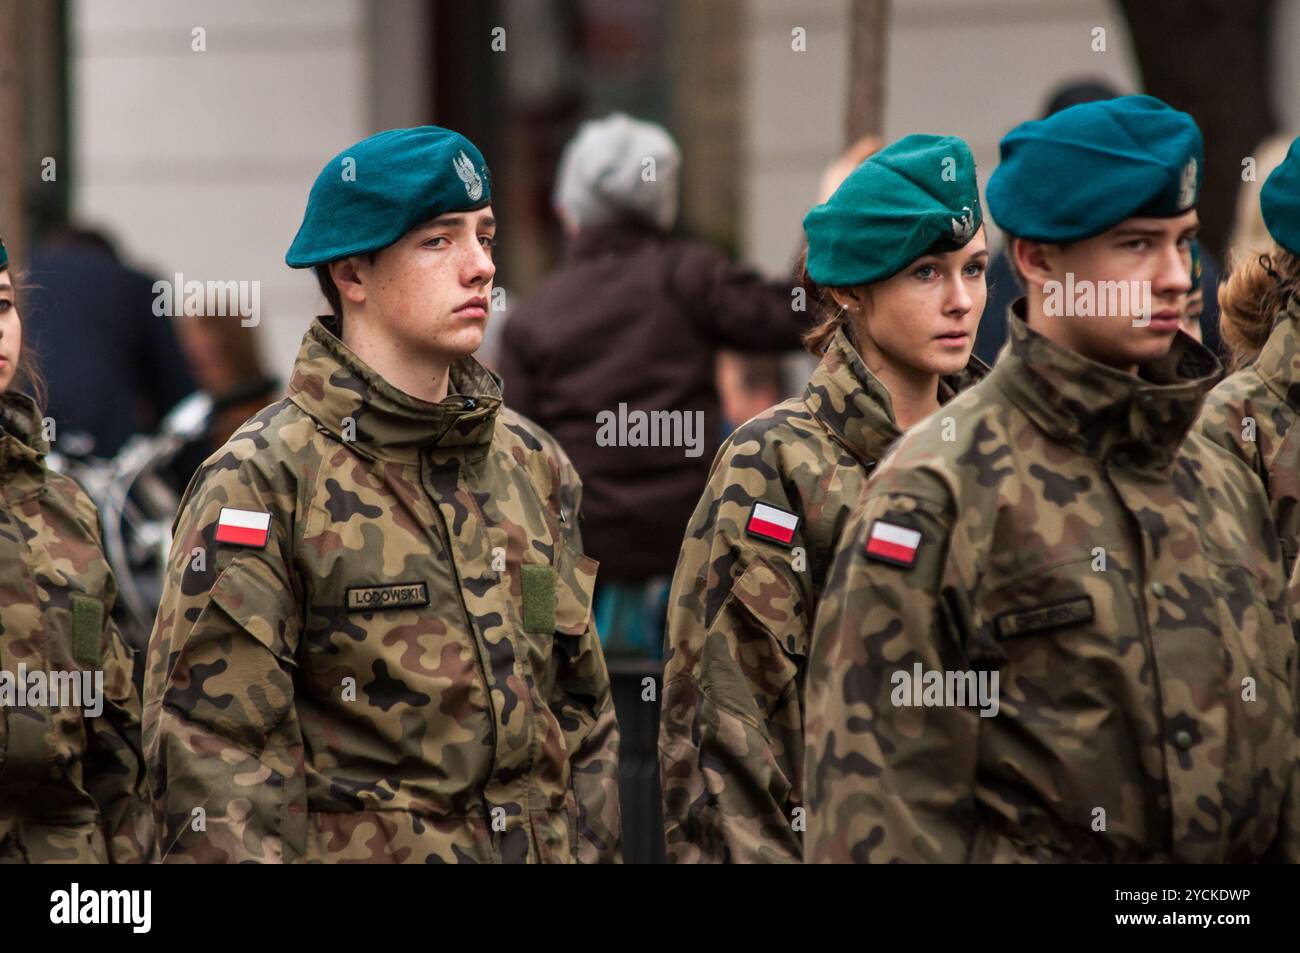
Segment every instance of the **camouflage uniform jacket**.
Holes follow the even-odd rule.
[[[0,672],[5,682],[0,694],[0,862],[140,863],[152,858],[153,834],[140,747],[140,701],[131,680],[132,656],[110,616],[116,596],[116,585],[102,550],[98,514],[92,502],[73,480],[45,468],[47,446],[33,401],[12,391],[0,398]]]
[[[578,522],[581,485],[566,456],[544,431],[504,407],[498,381],[470,357],[452,365],[449,396],[435,406],[391,386],[341,343],[336,322],[320,318],[305,336],[286,397],[253,417],[196,472],[180,508],[159,616],[151,638],[145,694],[145,744],[164,858],[203,861],[521,862],[618,859],[617,731],[605,662],[590,615],[597,563],[582,554]],[[263,546],[218,541],[234,511],[271,514]]]
[[[990,376],[944,408],[957,425],[947,432],[935,415],[911,430],[881,465],[845,531],[815,623],[807,707],[808,858],[817,861],[1123,861],[1226,862],[1297,856],[1296,650],[1282,564],[1266,498],[1245,466],[1189,428],[1221,368],[1209,351],[1180,333],[1167,355],[1133,376],[1093,363],[1047,340],[1012,315],[1010,343]]]
[[[1255,363],[1228,377],[1209,394],[1196,429],[1246,462],[1261,480],[1269,496],[1287,570],[1293,569],[1300,541],[1300,427],[1300,351],[1300,302],[1281,315]]]
[[[834,337],[802,396],[776,405],[740,427],[717,453],[705,492],[688,525],[672,588],[667,630],[668,649],[659,743],[668,853],[675,862],[799,861],[801,838],[804,679],[811,623],[839,534],[872,468],[899,435],[888,392],[868,369],[842,329]],[[750,516],[771,506],[799,519],[788,544],[751,530]],[[984,375],[988,368],[974,357],[965,372],[939,382],[943,401]]]

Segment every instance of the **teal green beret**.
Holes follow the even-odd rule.
[[[987,185],[989,212],[998,225],[1016,237],[1052,243],[1079,241],[1102,233],[1131,217],[1168,217],[1184,213],[1196,205],[1202,177],[1203,148],[1201,132],[1191,117],[1150,96],[1136,95],[1075,105],[1041,120],[1022,123],[1001,139],[1001,161]]]
[[[1260,202],[1262,216],[1268,231],[1277,244],[1292,254],[1300,255],[1300,137],[1291,144],[1284,161],[1270,174],[1261,190]]]
[[[973,156],[965,142],[959,138],[917,134],[905,137],[868,158],[852,172],[826,202],[811,209],[802,221],[808,243],[807,272],[816,283],[829,287],[846,287],[878,281],[894,275],[923,254],[952,250],[964,246],[980,228],[982,220]]]
[[[2,237],[0,240],[0,270],[7,268],[9,259],[8,252],[4,245]]]
[[[435,125],[385,131],[360,141],[329,160],[311,189],[302,223],[285,259],[290,268],[309,267],[386,247],[413,228],[447,212],[477,209],[489,204],[491,196],[489,171],[480,152],[466,137]]]

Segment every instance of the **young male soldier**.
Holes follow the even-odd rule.
[[[315,267],[335,314],[316,320],[304,338],[286,398],[250,419],[196,474],[182,504],[146,678],[145,742],[165,858],[204,861],[336,861],[405,862],[610,860],[618,858],[617,733],[605,664],[589,612],[596,563],[582,555],[578,524],[580,481],[565,455],[544,431],[502,406],[501,384],[471,357],[484,335],[494,273],[489,173],[476,146],[454,131],[425,127],[384,132],[356,144],[328,162],[313,187],[304,220],[286,259],[292,267]]]
[[[1278,543],[1263,494],[1245,466],[1189,429],[1221,368],[1213,356],[1179,329],[1203,149],[1193,119],[1147,96],[1081,105],[1011,131],[987,191],[989,213],[1010,235],[1011,257],[1028,290],[1010,315],[1010,342],[990,376],[913,429],[879,468],[843,538],[816,623],[810,664],[806,770],[810,807],[807,856],[818,861],[1240,861],[1297,857],[1295,646]],[[1110,280],[1150,289],[1150,308],[1086,301]]]

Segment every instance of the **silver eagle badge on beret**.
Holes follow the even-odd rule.
[[[1188,159],[1183,168],[1180,179],[1178,204],[1180,208],[1188,208],[1195,202],[1198,165],[1197,160],[1193,157]]]
[[[483,184],[481,178],[475,169],[472,161],[463,150],[452,160],[454,169],[465,186],[467,195],[470,201],[478,201],[483,193]]]
[[[964,243],[971,239],[975,231],[975,226],[972,209],[968,206],[963,206],[963,214],[958,218],[950,219],[954,240]]]

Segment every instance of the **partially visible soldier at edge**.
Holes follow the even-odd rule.
[[[47,468],[48,445],[42,408],[43,382],[29,346],[24,345],[24,321],[19,310],[17,277],[0,240],[0,679],[0,863],[143,863],[154,859],[154,828],[147,797],[140,728],[141,701],[132,682],[133,656],[111,617],[117,586],[103,551],[98,512],[87,494],[71,479]],[[46,680],[39,703],[37,678]]]
[[[1222,334],[1230,349],[1235,372],[1210,393],[1197,426],[1203,435],[1241,458],[1254,471],[1268,494],[1288,572],[1295,568],[1300,541],[1300,413],[1300,255],[1300,141],[1294,141],[1283,163],[1271,173],[1260,192],[1260,211],[1272,240],[1268,247],[1253,250],[1238,260],[1219,292]]]
[[[1300,812],[1296,768],[1296,646],[1281,554],[1266,498],[1249,468],[1190,428],[1222,368],[1210,352],[1180,331],[1203,150],[1194,120],[1147,96],[1076,106],[1008,133],[987,192],[989,213],[1008,234],[1008,248],[1029,295],[1012,306],[1010,344],[989,376],[904,436],[877,471],[844,535],[816,620],[810,661],[806,769],[810,816],[805,856],[813,861],[1072,862],[1239,862],[1300,856]],[[1098,307],[1104,282],[1136,282],[1150,291],[1150,303]]]
[[[597,563],[583,555],[579,530],[580,481],[565,455],[545,431],[503,406],[500,382],[473,359],[489,315],[495,230],[488,170],[478,148],[456,132],[430,126],[381,132],[339,153],[320,172],[286,263],[315,269],[333,313],[315,321],[304,338],[286,398],[253,416],[195,475],[182,503],[146,674],[145,745],[165,859],[210,862],[610,862],[619,858],[618,737],[605,663],[590,613]]]

